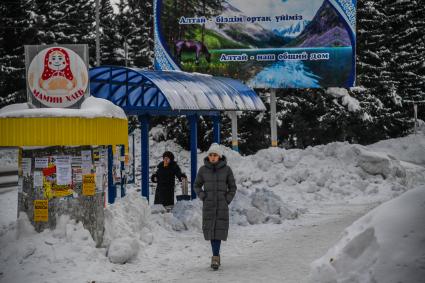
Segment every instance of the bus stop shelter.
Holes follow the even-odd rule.
[[[193,186],[197,170],[197,140],[198,120],[199,116],[210,116],[214,122],[214,141],[220,144],[220,112],[229,111],[266,111],[265,107],[259,96],[251,89],[239,81],[228,78],[177,71],[155,71],[117,66],[101,66],[90,69],[90,91],[92,96],[109,100],[123,109],[127,115],[136,115],[139,119],[141,131],[141,194],[149,200],[149,130],[150,116],[177,116],[182,115],[188,118],[190,126],[191,168],[191,195],[192,199],[196,197]]]

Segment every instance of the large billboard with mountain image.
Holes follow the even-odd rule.
[[[156,0],[154,5],[155,19],[155,67],[161,70],[180,70],[229,77],[242,80],[253,88],[304,88],[349,87],[355,85],[355,46],[356,0]]]

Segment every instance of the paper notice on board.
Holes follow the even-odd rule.
[[[88,175],[83,175],[83,195],[86,196],[93,196],[95,195],[96,185],[96,180],[95,182],[96,175],[94,174],[90,174]]]
[[[21,164],[22,168],[23,176],[30,176],[31,172],[31,158],[22,158],[22,162]]]
[[[71,160],[70,156],[57,156],[56,161],[56,183],[59,185],[67,185],[72,183],[72,175]]]
[[[91,174],[92,164],[85,164],[83,163],[81,168],[82,170],[82,174],[84,175]]]
[[[90,163],[92,163],[92,159],[91,150],[82,150],[81,153],[81,160],[83,164],[86,163],[92,164]]]
[[[81,167],[82,161],[82,157],[80,156],[73,156],[71,160],[71,163],[73,167]]]
[[[48,222],[48,200],[34,200],[34,222]]]
[[[74,168],[72,169],[73,173],[73,181],[74,185],[76,183],[82,183],[82,169],[80,168]]]
[[[36,169],[40,169],[47,168],[48,166],[48,161],[49,161],[48,157],[41,158],[37,158],[36,156],[35,161],[35,167]]]
[[[42,171],[36,171],[34,172],[33,181],[33,185],[35,188],[39,187],[43,187],[43,175]]]
[[[103,168],[99,166],[100,167],[96,167],[96,187],[97,191],[102,191],[103,187],[102,189],[103,179]]]
[[[81,152],[81,164],[82,174],[84,175],[91,174],[92,164],[92,159],[91,150],[84,150],[82,151]]]

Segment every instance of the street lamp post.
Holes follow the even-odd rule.
[[[127,68],[128,52],[128,47],[127,38],[131,35],[139,31],[140,30],[135,30],[133,31],[128,34],[124,36],[124,44],[125,60],[125,65]]]

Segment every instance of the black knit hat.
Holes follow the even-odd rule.
[[[165,151],[163,154],[163,158],[167,157],[172,161],[174,161],[174,157],[173,153],[169,151]]]

